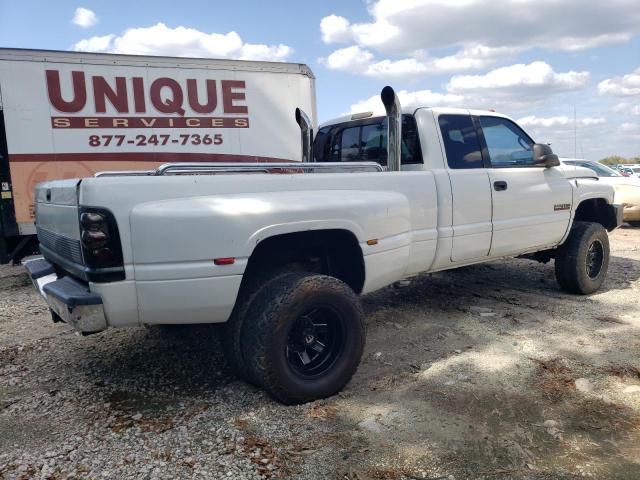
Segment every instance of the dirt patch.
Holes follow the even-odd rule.
[[[631,365],[607,365],[609,366],[602,367],[601,370],[605,374],[614,376],[623,381],[630,379],[636,380],[640,380],[640,367],[635,366]]]
[[[552,402],[556,402],[576,390],[575,379],[575,375],[571,375],[571,370],[567,364],[568,362],[557,358],[548,360],[530,359],[537,364],[537,369],[534,383],[534,387],[540,391]]]
[[[13,266],[5,265],[0,267],[0,291],[26,286],[32,284],[25,269],[21,266]]]
[[[616,317],[604,315],[599,315],[601,316],[596,316],[595,319],[599,321],[605,323],[623,324],[627,323],[623,321]]]
[[[362,298],[367,318],[368,340],[361,366],[348,387],[334,398],[290,408],[275,403],[261,391],[233,377],[222,356],[217,329],[209,327],[113,330],[88,337],[77,336],[63,325],[53,325],[46,308],[19,270],[11,270],[12,280],[0,287],[0,478],[98,477],[106,472],[113,478],[164,478],[437,479],[525,479],[538,480],[590,478],[636,480],[640,472],[640,230],[624,228],[611,235],[612,257],[608,279],[602,291],[586,297],[563,294],[554,281],[553,265],[513,259],[418,277]]]

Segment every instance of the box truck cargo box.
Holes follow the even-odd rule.
[[[34,185],[45,180],[86,177],[103,170],[146,170],[168,162],[267,162],[300,160],[300,129],[293,116],[297,106],[305,111],[316,125],[315,79],[310,69],[302,64],[204,59],[157,57],[11,49],[0,49],[0,261],[5,262],[29,249],[31,235],[35,234],[33,204]]]

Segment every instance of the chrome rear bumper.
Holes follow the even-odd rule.
[[[58,278],[53,265],[44,258],[26,260],[24,264],[33,283],[47,303],[55,320],[60,320],[70,325],[78,331],[84,334],[96,333],[108,328],[103,306],[102,298],[89,290],[88,285],[68,276]]]

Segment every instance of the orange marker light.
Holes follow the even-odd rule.
[[[221,257],[223,258],[218,258],[214,259],[214,264],[219,266],[226,265],[231,265],[235,263],[235,257]]]
[[[367,245],[372,246],[379,244],[377,239],[371,239],[366,241]]]

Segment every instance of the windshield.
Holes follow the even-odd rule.
[[[621,176],[620,174],[611,168],[596,162],[584,162],[568,161],[564,162],[569,165],[585,167],[590,169],[597,173],[599,177],[617,177]]]

